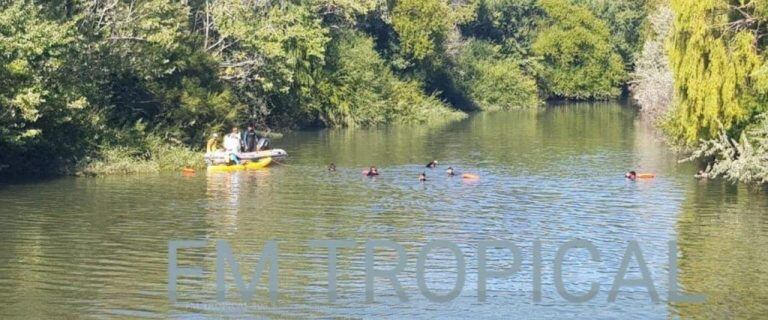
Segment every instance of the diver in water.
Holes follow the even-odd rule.
[[[430,162],[425,166],[428,168],[433,169],[437,167],[438,163],[438,161],[436,160],[434,160]]]
[[[425,182],[427,180],[425,172],[422,172],[419,176],[419,181],[421,182]]]
[[[336,172],[336,165],[334,163],[330,163],[330,165],[329,165],[327,170],[330,172]]]
[[[637,173],[635,171],[632,171],[625,173],[625,177],[630,180],[635,181],[637,178]]]
[[[453,168],[452,167],[448,167],[447,171],[446,169],[446,174],[449,176],[455,176],[456,174]]]
[[[699,170],[697,174],[695,176],[696,179],[699,179],[704,180],[709,178],[710,176],[709,172],[708,172],[704,170]]]
[[[365,172],[365,175],[369,177],[379,176],[377,175],[379,175],[377,168],[375,166],[371,166],[368,171]]]

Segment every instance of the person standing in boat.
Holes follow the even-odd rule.
[[[244,152],[251,152],[258,151],[257,148],[258,142],[260,138],[258,136],[253,125],[248,125],[247,129],[243,134],[242,140],[244,145]]]
[[[229,154],[230,160],[236,164],[240,164],[239,158],[237,157],[237,153],[239,153],[241,148],[242,144],[241,136],[238,129],[235,127],[233,127],[231,133],[225,136],[224,140],[223,145],[225,149]]]
[[[236,127],[233,127],[230,134],[226,135],[224,139],[223,145],[226,151],[233,153],[237,153],[241,151],[242,141],[239,131]]]

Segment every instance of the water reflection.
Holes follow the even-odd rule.
[[[677,222],[678,238],[681,254],[679,261],[681,273],[681,286],[691,291],[707,292],[707,303],[695,305],[685,304],[675,306],[676,313],[684,317],[709,318],[759,319],[768,314],[768,225],[768,201],[762,192],[748,189],[742,186],[732,186],[710,181],[690,190]]]
[[[388,127],[365,130],[323,130],[291,133],[275,143],[292,153],[287,164],[259,171],[216,174],[140,176],[58,180],[0,188],[0,287],[0,318],[159,317],[259,317],[438,318],[497,317],[501,314],[517,314],[524,318],[583,317],[657,319],[681,316],[693,318],[726,317],[753,318],[765,313],[766,255],[768,205],[764,194],[713,182],[700,183],[691,178],[695,168],[680,164],[637,119],[633,109],[607,104],[553,106],[545,110],[478,114],[462,121],[429,126]],[[265,288],[260,286],[252,303],[243,307],[234,288],[227,295],[232,305],[217,305],[215,283],[216,239],[228,240],[243,270],[252,270],[266,241],[277,240],[280,246],[280,303],[270,306]],[[685,289],[711,295],[704,305],[652,304],[643,289],[622,291],[616,303],[607,303],[607,294],[629,240],[639,240],[659,294],[666,297],[667,240],[680,242],[680,283]],[[451,304],[433,304],[420,295],[415,267],[418,252],[426,242],[442,238],[459,244],[467,262],[467,281],[461,295]],[[388,238],[405,246],[408,264],[399,278],[412,301],[402,305],[386,280],[376,281],[376,304],[365,304],[364,240]],[[515,277],[490,281],[487,303],[477,303],[477,243],[491,239],[508,239],[520,245],[525,260]],[[553,263],[556,246],[574,238],[589,239],[599,248],[603,261],[597,264],[576,252],[563,269],[569,291],[584,292],[592,280],[601,283],[601,293],[588,304],[571,304],[559,297],[554,286]],[[167,302],[167,240],[194,239],[210,241],[206,248],[181,250],[179,265],[202,267],[205,277],[179,279],[179,305]],[[327,302],[326,251],[306,245],[312,239],[353,239],[358,246],[339,252],[338,302]],[[453,257],[443,251],[430,256],[427,281],[431,289],[445,293],[453,287]],[[543,240],[543,300],[532,303],[532,240]],[[626,169],[658,173],[655,180],[630,182],[621,177]],[[471,182],[442,174],[449,164],[460,171],[477,173],[481,179]],[[376,164],[383,174],[374,179],[361,176],[361,169]],[[503,254],[492,254],[494,266],[509,266]],[[431,171],[423,166],[428,160],[439,159],[442,167]],[[377,258],[385,265],[392,262],[392,253],[380,252]],[[331,162],[338,164],[338,171],[330,174],[325,168]],[[421,184],[416,177],[425,170],[429,180]]]

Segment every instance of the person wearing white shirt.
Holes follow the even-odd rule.
[[[238,129],[235,127],[233,127],[231,133],[225,136],[223,143],[225,149],[230,155],[231,160],[236,164],[239,164],[240,162],[236,155],[241,149],[242,143],[241,136]]]

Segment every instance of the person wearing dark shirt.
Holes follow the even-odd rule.
[[[368,170],[363,172],[364,174],[365,175],[369,177],[374,177],[379,175],[379,173],[376,167],[375,166],[371,166]]]
[[[249,125],[243,135],[242,142],[243,140],[244,148],[245,152],[252,152],[257,151],[257,146],[259,138],[253,126],[254,125]]]

